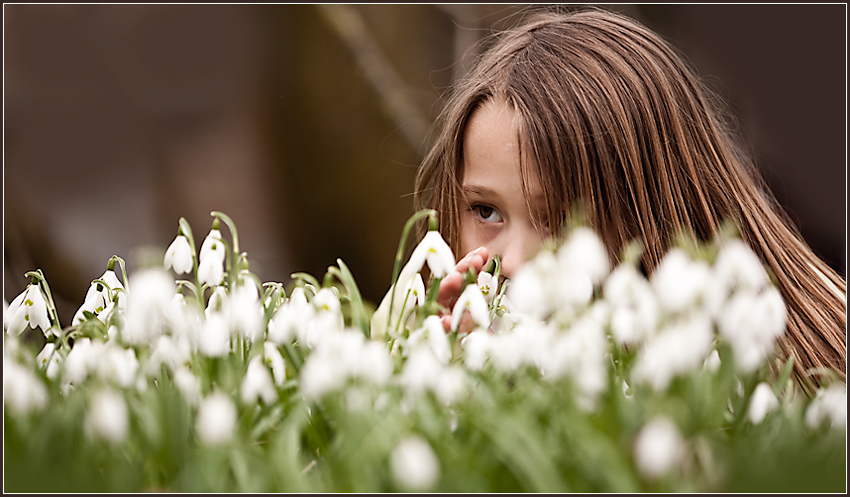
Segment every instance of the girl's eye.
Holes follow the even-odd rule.
[[[489,222],[493,223],[502,221],[502,218],[498,211],[494,208],[489,206],[479,204],[472,206],[472,210],[477,216],[481,220],[485,222]]]

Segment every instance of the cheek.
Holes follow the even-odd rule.
[[[460,243],[460,252],[457,256],[458,260],[468,253],[484,244],[486,242],[485,238],[476,224],[471,213],[465,212],[460,217],[460,235],[459,239]]]

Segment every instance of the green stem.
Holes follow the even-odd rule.
[[[371,337],[370,326],[364,306],[361,295],[352,274],[347,266],[341,259],[336,259],[340,268],[330,267],[328,271],[336,276],[346,289],[351,302],[352,316],[353,319],[361,329],[368,340]]]
[[[391,322],[393,306],[397,280],[401,269],[402,259],[409,234],[416,222],[427,216],[434,220],[436,219],[436,211],[432,209],[425,209],[417,212],[408,219],[403,229],[402,236],[397,251],[394,266],[391,284],[390,309],[387,321],[387,330],[392,328]]]
[[[201,286],[198,275],[198,255],[197,253],[192,230],[187,220],[183,217],[181,217],[178,222],[179,226],[179,232],[183,234],[188,240],[192,254],[193,268],[193,272],[195,283],[195,295],[201,305],[203,306],[203,296],[200,290]]]
[[[31,277],[37,280],[42,292],[47,297],[48,311],[49,317],[51,320],[51,324],[61,329],[61,325],[58,318],[58,313],[56,309],[54,300],[48,283],[41,269],[37,269],[36,271],[30,271],[25,274],[25,276]]]
[[[122,258],[114,254],[110,259],[110,264],[114,261],[118,262],[122,272],[123,282],[125,288],[129,293],[129,288],[127,275],[126,271],[125,262]]]

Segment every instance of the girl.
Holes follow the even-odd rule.
[[[501,33],[470,75],[458,82],[440,119],[440,135],[417,174],[414,200],[416,210],[430,208],[438,211],[440,231],[456,254],[468,254],[441,283],[438,301],[450,308],[461,290],[462,274],[470,267],[479,272],[489,257],[500,253],[506,277],[536,251],[544,238],[560,234],[567,213],[579,208],[604,240],[613,264],[624,245],[637,238],[643,241],[642,269],[648,274],[654,269],[680,227],[710,241],[725,220],[735,221],[744,239],[774,274],[788,309],[788,325],[780,344],[783,354],[795,356],[795,376],[809,387],[818,368],[832,368],[846,382],[846,282],[814,254],[782,212],[757,175],[753,163],[721,120],[724,112],[680,56],[656,34],[627,17],[595,10],[567,13],[538,13],[517,29]]]

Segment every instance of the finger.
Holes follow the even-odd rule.
[[[482,246],[470,252],[456,264],[455,270],[461,273],[465,273],[471,266],[478,273],[483,267],[489,255],[487,247]]]
[[[447,333],[451,331],[451,314],[446,314],[440,317],[440,319],[444,329]]]
[[[462,289],[463,279],[462,274],[456,271],[453,271],[446,276],[440,283],[437,296],[437,302],[450,310],[460,295]]]

